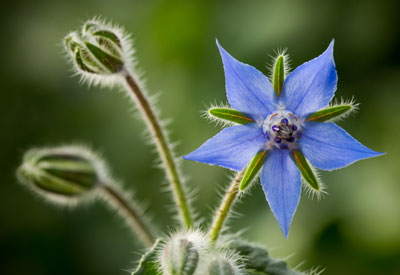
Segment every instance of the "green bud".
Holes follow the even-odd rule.
[[[84,25],[81,33],[74,32],[67,35],[64,40],[65,48],[73,60],[78,70],[87,73],[95,75],[113,75],[119,73],[124,70],[125,65],[124,62],[122,40],[120,31],[93,21],[88,21]]]
[[[86,194],[102,182],[105,176],[105,168],[103,163],[90,151],[82,147],[73,146],[69,147],[33,149],[26,152],[23,158],[23,162],[17,171],[17,177],[22,183],[39,194],[51,200],[60,201],[61,198],[64,201],[70,201],[78,198]]]
[[[166,267],[168,274],[175,275],[189,275],[193,274],[196,269],[198,262],[199,258],[199,254],[193,243],[186,239],[173,239],[165,246],[164,253],[166,260]]]
[[[209,114],[216,118],[233,122],[239,124],[246,124],[254,122],[254,120],[250,118],[249,118],[242,113],[233,109],[225,108],[210,108],[208,111]]]
[[[164,274],[173,275],[190,275],[199,273],[203,262],[205,256],[204,249],[208,244],[206,237],[202,233],[195,231],[191,232],[185,233],[177,233],[168,240],[162,251],[161,258],[161,266]]]
[[[240,271],[240,267],[237,264],[233,259],[230,259],[224,255],[218,255],[209,263],[208,270],[208,274],[211,275],[238,275],[243,273]]]

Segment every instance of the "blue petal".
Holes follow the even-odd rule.
[[[266,159],[262,172],[261,179],[261,183],[267,200],[274,215],[278,222],[283,233],[286,238],[288,237],[289,228],[292,220],[300,199],[301,189],[301,179],[300,172],[291,156],[289,150],[284,150],[274,149]]]
[[[317,111],[324,107],[326,107],[333,97],[336,90],[337,80],[337,74],[335,69],[335,65],[333,57],[333,48],[334,42],[333,39],[329,46],[325,52],[316,58],[299,66],[291,73],[287,77],[284,82],[281,98],[282,103],[286,106],[286,109],[291,111],[300,117]]]
[[[229,104],[235,109],[249,116],[255,120],[260,118],[264,118],[275,110],[274,93],[272,85],[266,76],[255,68],[246,64],[240,62],[234,58],[227,52],[223,49],[217,41],[217,45],[219,48],[224,67],[226,83],[226,91]]]
[[[300,149],[311,164],[320,169],[325,170],[332,170],[342,168],[362,159],[369,158],[381,155],[383,153],[376,152],[364,146],[356,140],[344,130],[332,122],[326,123],[306,122],[301,139],[299,141]]]
[[[254,123],[244,125],[238,125],[226,128],[210,139],[205,142],[202,146],[193,152],[183,157],[185,159],[220,166],[238,171],[242,170],[248,163],[261,149],[266,144],[266,139],[261,128]]]

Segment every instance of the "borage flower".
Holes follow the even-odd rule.
[[[223,62],[225,74],[227,99],[233,109],[219,108],[212,108],[208,111],[213,116],[241,124],[225,128],[199,148],[183,158],[213,165],[217,165],[237,171],[247,168],[239,189],[244,190],[262,167],[261,183],[271,209],[283,233],[287,239],[290,224],[299,202],[301,190],[301,174],[312,190],[321,192],[321,186],[314,174],[312,166],[328,171],[345,167],[359,160],[377,156],[381,154],[366,147],[354,139],[344,130],[330,121],[346,114],[353,108],[353,104],[328,105],[332,99],[336,90],[337,78],[333,56],[333,40],[326,51],[316,58],[299,66],[285,78],[285,56],[281,55],[276,59],[271,83],[262,73],[253,67],[236,60],[217,43]]]

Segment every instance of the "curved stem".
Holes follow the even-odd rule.
[[[126,198],[120,190],[111,184],[104,184],[99,186],[108,199],[111,204],[116,208],[129,225],[130,225],[134,232],[138,233],[140,237],[139,239],[149,248],[154,244],[155,239],[149,225],[147,220],[143,216],[140,210]]]
[[[212,243],[215,243],[219,236],[224,223],[225,222],[232,207],[237,198],[239,191],[239,186],[244,174],[247,169],[244,169],[236,175],[226,193],[222,201],[218,210],[217,211],[210,229],[208,235]]]
[[[164,165],[168,179],[171,185],[176,205],[179,209],[179,213],[184,224],[189,229],[193,224],[189,207],[185,193],[172,152],[168,143],[166,137],[154,111],[153,110],[148,100],[135,80],[129,72],[124,72],[124,78],[127,86],[132,93],[131,94],[137,103],[151,133]]]

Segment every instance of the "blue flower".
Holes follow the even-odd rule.
[[[329,171],[345,167],[359,160],[374,157],[381,154],[366,147],[353,138],[344,130],[332,122],[326,122],[322,123],[307,121],[308,117],[323,108],[327,107],[334,96],[337,84],[337,76],[333,55],[333,40],[324,53],[298,67],[286,77],[279,97],[268,78],[255,68],[236,60],[218,44],[224,67],[226,82],[226,91],[229,105],[255,122],[243,125],[237,125],[226,128],[207,141],[198,149],[183,158],[190,160],[224,167],[241,172],[258,152],[266,151],[266,156],[261,174],[261,183],[270,207],[283,233],[287,239],[290,225],[299,202],[301,190],[301,174],[294,158],[294,150],[301,152],[310,163],[317,168]]]

